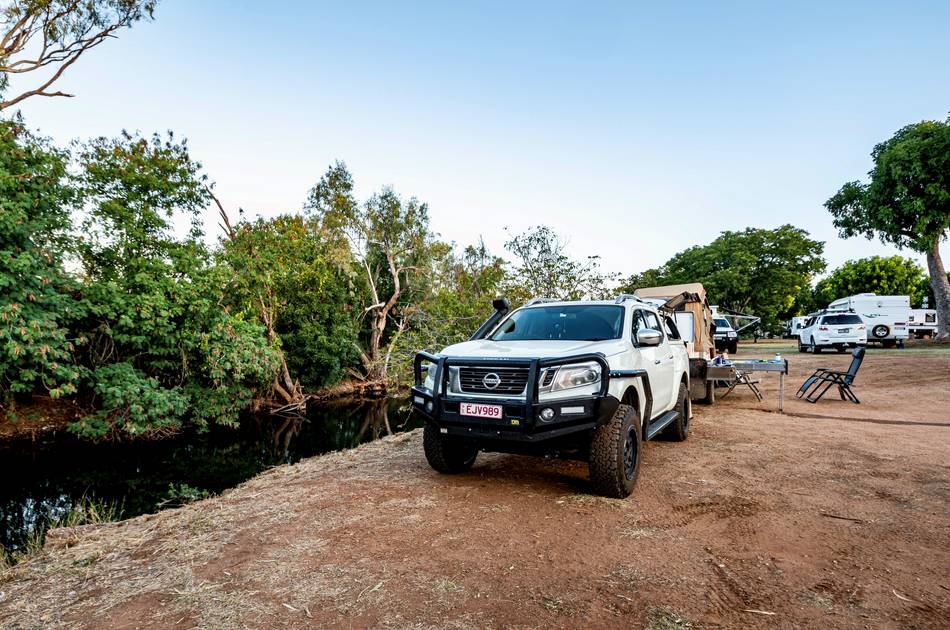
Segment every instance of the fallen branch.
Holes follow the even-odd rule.
[[[845,516],[835,514],[826,512],[819,512],[820,515],[830,518],[849,521],[857,523],[864,523],[865,521],[861,519]]]
[[[776,615],[777,613],[769,611],[760,610],[754,609],[743,609],[743,612],[745,612],[763,615],[772,616]]]

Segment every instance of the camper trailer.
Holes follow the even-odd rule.
[[[893,347],[904,342],[909,336],[908,324],[910,313],[910,296],[879,296],[873,293],[863,293],[836,300],[827,306],[827,311],[851,311],[859,315],[867,327],[867,342],[879,342],[885,347]]]
[[[701,283],[689,283],[687,284],[640,288],[633,293],[640,299],[646,301],[671,314],[681,337],[685,341],[690,365],[690,399],[712,403],[714,399],[713,383],[706,381],[706,373],[707,361],[715,355],[715,342],[713,338],[715,327],[713,314],[707,299],[705,289]]]

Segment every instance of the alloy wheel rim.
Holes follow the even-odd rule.
[[[635,427],[630,426],[627,431],[626,439],[624,445],[624,472],[626,479],[631,480],[633,477],[638,455],[637,453]]]

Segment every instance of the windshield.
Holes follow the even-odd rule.
[[[731,329],[732,327],[729,322],[725,319],[721,318],[714,319],[717,328],[722,328]]]
[[[607,305],[566,305],[525,308],[513,313],[489,338],[496,341],[553,340],[598,341],[621,338],[624,307]]]
[[[856,315],[832,315],[830,316],[825,316],[822,323],[830,325],[859,324],[863,322],[860,317]]]

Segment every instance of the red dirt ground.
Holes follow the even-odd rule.
[[[950,351],[871,351],[858,378],[859,407],[829,395],[817,405],[787,400],[785,416],[775,412],[777,379],[765,377],[763,404],[741,390],[710,408],[697,405],[689,441],[647,443],[637,488],[627,501],[589,495],[585,464],[482,453],[470,474],[442,477],[426,466],[419,432],[395,436],[360,448],[274,469],[223,495],[178,509],[115,524],[54,531],[42,555],[0,573],[0,627],[160,628],[323,627],[465,628],[618,627],[677,628],[950,628]],[[811,368],[846,365],[848,357],[793,355],[788,399]]]

